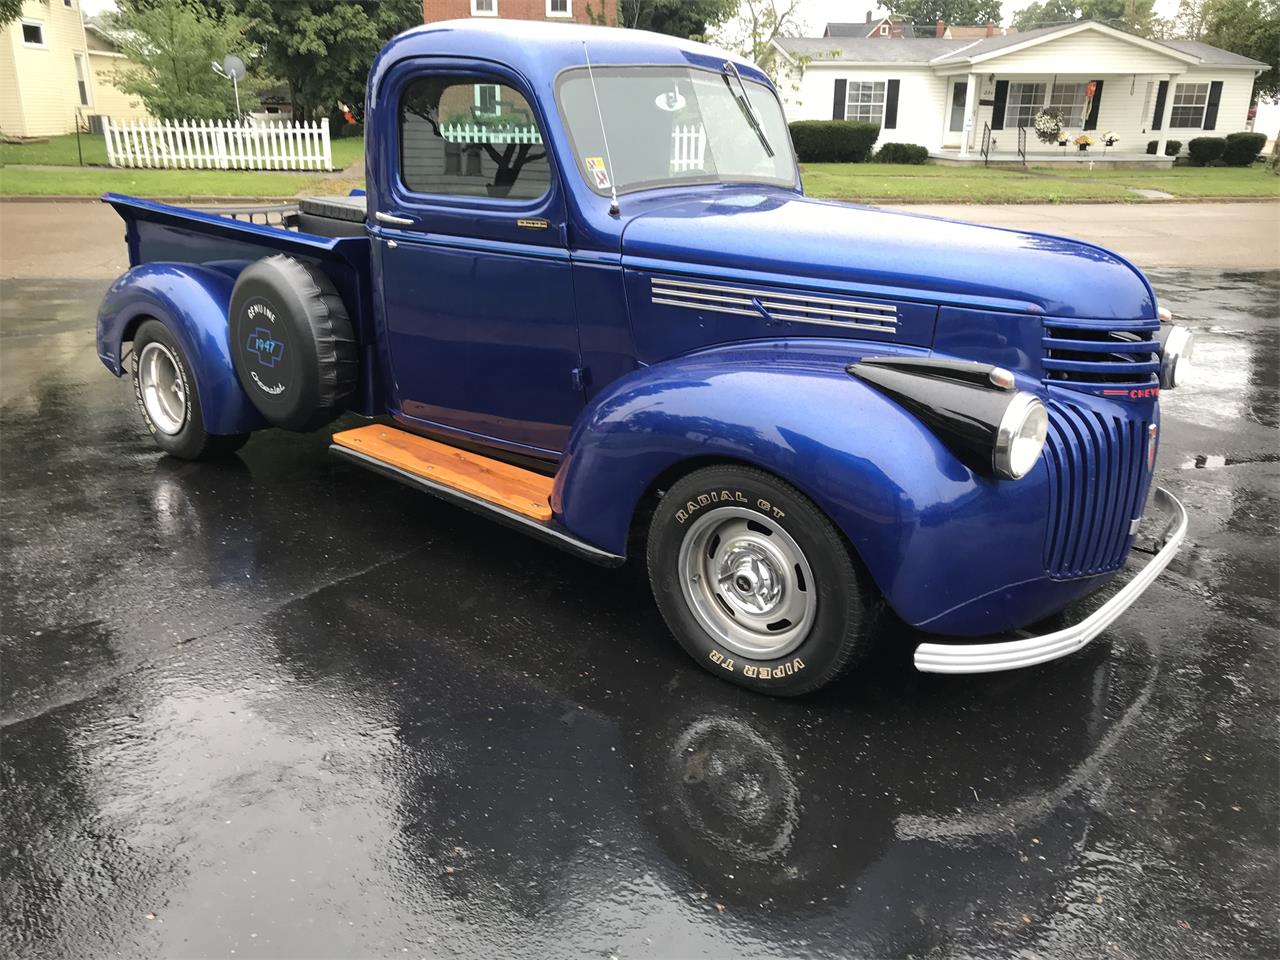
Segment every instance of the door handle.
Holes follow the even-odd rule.
[[[375,218],[378,222],[391,225],[404,226],[412,226],[415,221],[409,218],[401,217],[386,213],[378,210],[375,214]]]

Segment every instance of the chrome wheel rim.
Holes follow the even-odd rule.
[[[679,575],[686,602],[701,626],[726,648],[746,658],[768,660],[784,656],[802,643],[812,626],[817,608],[816,584],[804,552],[787,532],[763,514],[737,507],[721,507],[700,515],[685,534],[679,553]]]
[[[168,435],[177,434],[186,422],[187,412],[187,399],[176,357],[166,346],[158,342],[151,342],[144,347],[138,359],[139,386],[144,407],[153,424],[162,432]]]

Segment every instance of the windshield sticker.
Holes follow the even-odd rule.
[[[595,186],[602,189],[610,188],[609,176],[605,166],[604,157],[584,157],[584,163],[587,171]]]

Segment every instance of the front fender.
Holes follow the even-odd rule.
[[[923,353],[843,341],[769,341],[713,349],[654,365],[626,376],[594,399],[573,429],[551,500],[558,519],[577,535],[615,553],[625,552],[632,515],[651,484],[683,461],[711,459],[755,465],[795,485],[817,503],[850,540],[895,612],[910,624],[923,624],[973,599],[1044,576],[1042,558],[1047,500],[1047,477],[1043,462],[1019,481],[1000,480],[971,471],[931,430],[895,402],[845,372],[846,365],[868,354]],[[988,612],[981,629],[999,629],[1001,616]],[[1011,623],[1027,612],[1010,609]]]
[[[231,360],[227,319],[234,277],[223,271],[195,264],[157,262],[134,267],[114,282],[104,297],[97,320],[97,346],[100,359],[116,377],[124,373],[121,359],[122,343],[143,319],[152,318],[162,322],[179,343],[195,377],[197,391],[206,430],[215,435],[247,432],[268,426],[240,386]]]

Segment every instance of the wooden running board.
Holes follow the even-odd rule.
[[[334,434],[333,443],[436,484],[457,490],[505,509],[543,523],[551,520],[552,512],[549,500],[554,479],[501,461],[472,453],[395,428],[383,425],[371,425]]]

